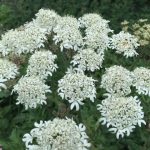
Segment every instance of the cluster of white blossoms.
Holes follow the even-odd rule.
[[[97,51],[98,52],[102,52],[108,48],[109,46],[109,37],[108,35],[110,31],[111,33],[111,31],[108,27],[101,25],[97,23],[98,24],[95,24],[85,30],[86,37],[85,35],[84,40],[85,45],[89,48],[91,48]]]
[[[113,31],[109,28],[108,22],[110,22],[104,19],[99,15],[97,14],[92,13],[90,14],[86,14],[82,17],[78,19],[79,25],[79,27],[84,28],[85,28],[84,47],[85,45],[87,48],[91,48],[97,51],[97,52],[101,52],[101,53],[109,47],[109,38],[108,34]]]
[[[132,57],[138,55],[138,53],[136,51],[137,48],[139,47],[138,40],[135,36],[130,34],[131,33],[126,33],[123,31],[120,32],[120,33],[112,35],[112,38],[110,40],[110,48],[115,49],[117,54],[118,52],[119,54],[123,53],[124,56],[128,58],[128,57]]]
[[[55,118],[54,120],[44,121],[40,121],[40,123],[35,123],[35,128],[30,131],[30,133],[25,134],[23,138],[23,142],[25,142],[26,148],[26,150],[88,150],[91,144],[87,142],[88,138],[88,137],[85,131],[86,129],[84,125],[82,124],[77,125],[72,119],[67,119],[69,118],[63,119]]]
[[[106,90],[108,93],[117,95],[121,96],[125,96],[131,93],[131,89],[130,88],[133,83],[133,77],[132,73],[125,68],[121,66],[117,66],[115,65],[111,67],[106,69],[106,70],[105,74],[102,75],[101,82],[101,88],[107,89]]]
[[[103,17],[98,14],[94,13],[89,13],[84,15],[78,19],[78,24],[80,28],[88,28],[95,24],[100,23],[104,24],[108,24],[109,21],[106,20],[102,18]]]
[[[47,34],[50,33],[53,28],[54,27],[55,27],[60,17],[59,15],[52,10],[50,10],[40,9],[38,13],[36,14],[36,18],[32,21],[28,23],[27,23],[20,27],[16,29],[7,31],[6,33],[2,35],[0,43],[0,54],[1,52],[3,56],[7,55],[11,52],[12,53],[19,54],[19,55],[23,53],[29,53],[33,52],[38,49],[45,46],[44,45],[45,41],[47,41]]]
[[[134,85],[136,89],[139,94],[142,94],[150,96],[150,69],[148,69],[143,67],[139,67],[137,68],[133,71],[134,76],[133,85],[133,87]]]
[[[37,19],[33,19],[33,23],[40,27],[41,28],[46,29],[49,34],[55,26],[56,26],[59,19],[61,19],[60,17],[55,11],[47,9],[40,9],[36,15],[35,14],[36,18]]]
[[[33,20],[16,29],[7,31],[6,33],[1,36],[0,45],[0,56],[3,57],[12,53],[16,55],[31,53],[33,53],[29,60],[29,64],[27,68],[27,74],[20,79],[14,87],[13,92],[16,92],[18,95],[16,104],[23,104],[26,109],[35,108],[39,105],[47,104],[46,97],[47,93],[51,93],[50,87],[44,83],[48,76],[52,76],[53,73],[58,67],[55,61],[57,57],[51,51],[47,50],[49,35],[51,35],[54,42],[60,46],[60,51],[67,49],[71,49],[76,52],[71,62],[73,68],[68,69],[65,75],[58,82],[58,93],[61,98],[67,100],[70,104],[71,111],[74,107],[77,112],[82,104],[87,100],[94,102],[96,94],[95,80],[91,77],[86,76],[84,72],[89,71],[93,72],[101,68],[103,63],[105,50],[111,48],[116,50],[116,53],[122,53],[126,58],[138,55],[136,51],[139,45],[136,37],[123,31],[115,35],[108,25],[109,21],[103,19],[100,15],[92,13],[84,15],[77,20],[77,19],[71,16],[60,17],[55,11],[47,9],[40,9]],[[150,95],[150,70],[142,67],[135,69],[132,73],[123,67],[114,65],[113,67],[107,68],[105,74],[102,75],[101,84],[101,88],[104,88],[107,92],[107,98],[103,100],[101,104],[98,105],[98,109],[101,113],[100,121],[110,127],[110,131],[116,133],[117,138],[122,137],[126,134],[128,137],[136,125],[146,124],[144,120],[144,113],[140,105],[140,101],[135,97],[129,96],[131,93],[131,86],[135,86],[139,94]],[[35,122],[35,128],[31,130],[30,134],[25,134],[23,140],[26,146],[26,150],[88,150],[91,144],[87,142],[88,137],[85,132],[85,126],[81,124],[77,125],[72,119],[60,119],[56,118],[52,121],[41,121],[39,124]],[[18,73],[18,69],[16,65],[5,59],[0,59],[0,88],[6,88],[4,82],[10,79],[14,79]]]
[[[36,26],[30,26],[29,28],[21,27],[17,29],[11,30],[2,35],[2,38],[0,42],[0,51],[2,54],[4,56],[10,53],[19,54],[19,55],[23,53],[29,53],[34,51],[39,48],[44,47],[44,43],[47,39],[46,36],[46,32],[45,30],[40,28]]]
[[[106,124],[108,128],[111,128],[108,130],[116,134],[117,139],[119,139],[121,135],[122,139],[124,136],[125,135],[129,136],[132,131],[133,133],[133,130],[135,127],[137,125],[141,127],[141,123],[145,124],[147,123],[143,120],[144,116],[144,113],[142,109],[143,109],[140,105],[141,102],[135,97],[129,96],[131,97],[116,97],[108,95],[108,98],[102,100],[102,103],[97,105],[98,107],[98,109],[101,113],[101,117],[99,121],[104,125]]]
[[[47,85],[37,76],[32,76],[28,77],[22,77],[14,87],[13,92],[16,92],[18,95],[17,100],[17,104],[16,102],[17,106],[19,104],[23,104],[25,105],[25,109],[32,108],[36,108],[38,104],[42,105],[47,103],[46,100],[46,93],[50,93],[51,92],[48,85]]]
[[[67,100],[70,104],[71,102],[71,109],[76,108],[76,111],[80,110],[79,109],[79,105],[83,105],[84,104],[84,100],[89,99],[90,99],[93,103],[96,96],[96,92],[95,83],[94,85],[95,80],[90,77],[86,76],[83,71],[74,69],[70,69],[63,78],[58,81],[58,92],[61,97],[61,98]]]
[[[13,63],[6,59],[4,59],[0,58],[0,90],[1,92],[2,88],[6,89],[7,88],[5,84],[3,83],[11,79],[14,79],[15,78],[18,73],[19,75],[18,71],[18,67]]]
[[[55,34],[53,40],[54,40],[56,44],[60,43],[60,48],[62,52],[64,48],[68,49],[72,49],[76,51],[83,45],[83,39],[81,34],[78,28],[78,22],[76,18],[69,16],[63,16],[65,17],[61,17],[61,18],[58,22],[58,23],[54,28],[53,30]]]
[[[76,55],[73,56],[73,60],[70,62],[74,65],[72,66],[76,66],[77,64],[78,68],[79,69],[84,71],[86,70],[94,72],[96,70],[102,67],[102,63],[104,59],[104,53],[98,53],[98,54],[94,51],[93,50],[93,49],[88,48],[86,49],[85,49],[78,51]]]
[[[56,55],[52,54],[52,52],[45,50],[41,50],[43,51],[38,51],[36,52],[31,56],[29,60],[29,64],[27,70],[27,76],[38,76],[42,79],[46,79],[48,76],[48,75],[52,76],[52,73],[58,68],[57,64],[54,63],[54,62],[57,57]]]

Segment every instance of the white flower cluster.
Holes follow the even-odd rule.
[[[101,84],[101,88],[107,89],[106,90],[107,92],[111,94],[116,94],[120,96],[125,96],[131,93],[131,89],[130,88],[133,83],[133,80],[132,73],[123,67],[121,66],[117,66],[115,65],[111,67],[106,69],[106,70],[105,74],[102,75]]]
[[[15,78],[18,73],[19,75],[18,71],[18,67],[13,63],[6,59],[4,59],[0,58],[0,92],[2,88],[6,89],[7,88],[5,84],[3,83],[11,79],[14,79]]]
[[[71,103],[71,108],[72,110],[75,106],[77,111],[79,110],[79,105],[83,105],[84,104],[83,101],[87,99],[90,99],[93,103],[96,96],[96,89],[94,84],[95,80],[91,77],[87,77],[84,73],[83,71],[80,71],[75,69],[72,70],[68,70],[68,71],[64,77],[58,81],[58,92],[62,99],[65,99]]]
[[[38,104],[42,104],[40,105],[46,104],[46,93],[51,92],[49,88],[49,86],[48,86],[37,76],[32,76],[28,77],[22,77],[14,87],[13,92],[17,92],[18,94],[17,101],[19,101],[15,104],[19,105],[17,104],[23,104],[25,105],[25,109],[32,108],[36,108]]]
[[[85,31],[84,44],[86,47],[91,48],[97,51],[97,52],[101,52],[101,53],[109,47],[109,39],[108,34],[113,31],[109,28],[108,22],[110,22],[106,20],[101,17],[100,15],[96,14],[85,14],[83,17],[79,18],[79,26],[82,28],[86,27]]]
[[[50,33],[54,26],[56,26],[57,23],[60,17],[59,15],[52,10],[50,10],[40,9],[38,13],[36,14],[36,18],[32,21],[28,23],[27,23],[21,27],[13,30],[10,30],[3,35],[2,36],[0,43],[0,52],[1,52],[3,56],[7,55],[11,52],[19,55],[23,53],[30,53],[38,49],[39,48],[44,47],[44,44],[47,39],[47,34]]]
[[[34,21],[32,22],[41,28],[46,29],[49,34],[55,26],[56,26],[58,21],[60,18],[60,17],[55,11],[47,9],[40,9],[36,15],[35,14],[36,18],[37,19],[32,20]]]
[[[139,43],[138,45],[138,40],[135,36],[130,34],[131,33],[126,33],[123,31],[121,31],[121,32],[115,35],[112,35],[112,38],[110,40],[110,48],[111,48],[116,50],[116,53],[120,53],[119,54],[123,53],[124,56],[128,58],[128,57],[132,57],[138,55],[138,53],[136,51],[137,47],[138,49]]]
[[[27,76],[38,76],[42,79],[44,79],[48,77],[48,75],[52,76],[52,74],[58,67],[54,62],[57,57],[56,55],[52,54],[52,52],[44,50],[42,51],[38,51],[33,54],[30,58],[29,60],[29,64],[27,70]]]
[[[93,13],[88,13],[90,14],[86,14],[81,17],[78,19],[78,23],[80,28],[88,28],[95,24],[100,23],[104,24],[108,24],[109,21],[106,20],[102,18],[99,14]]]
[[[62,52],[64,48],[69,49],[74,49],[76,51],[83,45],[83,41],[82,36],[79,30],[78,29],[78,24],[77,19],[70,16],[66,16],[64,17],[63,17],[59,20],[57,25],[55,26],[53,30],[55,34],[53,39],[57,45],[57,43],[60,43],[60,46]]]
[[[133,130],[135,127],[137,125],[141,127],[141,123],[145,124],[147,123],[143,120],[144,116],[144,113],[141,106],[140,105],[141,102],[136,98],[138,97],[117,97],[111,96],[109,95],[107,99],[102,100],[102,103],[98,105],[98,109],[101,113],[100,123],[101,121],[103,125],[107,123],[107,127],[111,129],[108,130],[116,134],[116,136],[118,140],[121,135],[122,139],[126,133],[127,136],[129,136],[132,131],[133,133]]]
[[[104,53],[99,53],[97,54],[96,52],[89,48],[85,49],[78,51],[76,55],[73,56],[73,60],[70,62],[74,65],[73,66],[79,65],[78,66],[79,69],[84,71],[86,70],[94,72],[96,70],[102,67],[102,63],[104,59]]]
[[[84,125],[82,124],[77,125],[72,119],[67,119],[69,118],[63,119],[55,118],[54,120],[44,121],[40,121],[40,123],[35,123],[35,128],[30,131],[30,135],[29,133],[25,134],[23,138],[23,142],[25,142],[26,148],[26,150],[88,150],[90,146],[90,143],[87,142],[88,137],[85,131],[86,129]]]
[[[4,56],[10,53],[10,52],[13,53],[17,54],[26,53],[32,52],[41,47],[44,47],[44,43],[47,39],[46,36],[46,32],[45,30],[40,28],[36,26],[30,26],[29,28],[21,27],[23,28],[12,30],[10,30],[3,35],[2,36],[2,40],[0,42],[0,51],[2,54]]]
[[[85,30],[86,37],[85,35],[84,40],[85,45],[89,48],[91,48],[97,51],[98,52],[102,52],[108,48],[109,46],[109,39],[108,34],[111,30],[108,28],[103,27],[103,24],[102,26],[98,24],[95,24]]]
[[[133,72],[134,76],[133,84],[134,82],[133,86],[135,86],[135,89],[136,87],[138,93],[141,94],[147,95],[150,96],[150,69],[149,69],[142,67],[138,67],[140,68],[136,68]]]

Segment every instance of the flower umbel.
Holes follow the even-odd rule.
[[[96,70],[101,68],[102,67],[102,63],[104,59],[104,53],[97,53],[92,49],[88,48],[90,49],[85,49],[78,51],[78,53],[77,54],[73,56],[73,60],[71,62],[73,65],[74,66],[78,65],[78,68],[84,71],[86,70],[94,72]]]
[[[77,125],[72,119],[67,119],[69,118],[63,119],[55,118],[54,120],[44,121],[40,121],[40,123],[35,123],[35,128],[30,131],[30,133],[25,134],[23,138],[24,143],[25,142],[27,150],[71,150],[88,150],[90,146],[90,142],[89,144],[87,140],[89,138],[85,132],[86,127],[82,124]]]
[[[27,70],[27,76],[33,76],[31,75],[37,76],[35,75],[39,76],[39,78],[43,79],[47,78],[48,75],[52,76],[52,74],[58,67],[54,62],[57,57],[56,55],[52,54],[52,52],[44,50],[42,51],[38,51],[33,54],[30,58],[29,60],[29,64]]]
[[[40,9],[36,15],[35,15],[36,17],[37,18],[32,21],[41,28],[45,29],[49,32],[51,32],[52,29],[54,29],[52,28],[56,26],[59,19],[61,19],[60,17],[55,11],[47,9]]]
[[[138,93],[141,94],[142,94],[150,96],[150,69],[148,69],[143,67],[139,67],[137,68],[133,71],[134,76],[133,85],[134,87],[135,85],[135,89],[136,87]]]
[[[16,64],[13,63],[6,59],[4,59],[0,58],[0,92],[2,87],[3,88],[6,89],[7,88],[5,84],[3,83],[6,81],[11,80],[9,79],[14,79],[15,78],[18,73],[19,75],[18,68],[16,65]]]
[[[84,73],[84,72],[80,70],[81,71],[77,70],[73,69],[74,70],[68,70],[68,71],[64,77],[60,80],[58,82],[58,92],[62,99],[65,99],[69,101],[70,104],[71,102],[71,108],[72,110],[75,106],[77,111],[79,110],[79,105],[83,105],[84,104],[83,101],[87,99],[90,99],[93,103],[96,96],[96,89],[94,84],[95,80],[91,77],[87,77]]]
[[[25,109],[32,108],[36,108],[38,104],[42,105],[47,103],[46,100],[46,93],[51,92],[50,87],[45,84],[39,77],[35,76],[32,76],[28,77],[22,77],[14,87],[13,92],[17,92],[18,95],[17,100],[17,104],[16,102],[17,106],[19,104],[23,104],[25,105]]]
[[[123,67],[121,66],[117,66],[115,65],[111,67],[106,69],[105,75],[104,73],[102,76],[101,83],[101,88],[107,89],[106,90],[106,91],[112,94],[116,94],[120,96],[127,95],[131,93],[131,89],[130,88],[133,82],[133,80],[132,73]]]
[[[135,36],[130,34],[131,33],[126,33],[123,31],[121,31],[121,32],[115,35],[114,34],[110,40],[110,48],[115,49],[117,54],[118,52],[119,54],[123,53],[124,56],[128,58],[128,57],[132,57],[138,55],[138,53],[136,51],[137,48],[139,47],[138,40]]]
[[[108,98],[104,99],[101,104],[97,105],[98,106],[98,110],[101,112],[101,116],[100,121],[103,125],[106,124],[108,128],[111,128],[108,130],[116,134],[117,139],[119,139],[121,135],[122,139],[126,133],[127,136],[129,136],[132,131],[133,133],[133,130],[135,127],[137,125],[141,127],[141,123],[145,124],[147,123],[143,120],[144,116],[144,113],[142,109],[143,109],[140,105],[141,102],[136,98],[138,97],[116,97],[108,95]]]
[[[55,34],[53,39],[57,45],[57,43],[60,43],[60,47],[62,52],[64,48],[69,49],[74,49],[76,52],[83,44],[82,36],[78,28],[78,24],[77,19],[70,16],[66,16],[64,17],[63,17],[59,20],[57,25],[53,28],[55,29],[53,30],[56,35]]]

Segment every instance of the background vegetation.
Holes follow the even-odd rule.
[[[66,60],[66,55],[60,52],[54,45],[50,45],[51,49],[58,55],[57,63],[59,68],[53,76],[46,81],[50,85],[53,92],[47,99],[48,105],[40,107],[34,110],[25,111],[22,105],[16,106],[16,95],[11,95],[12,85],[7,90],[0,93],[0,144],[3,146],[4,150],[25,150],[24,144],[21,139],[24,134],[30,131],[33,127],[34,122],[41,120],[47,120],[52,119],[55,117],[63,117],[67,116],[72,117],[78,122],[83,122],[87,128],[87,134],[89,135],[92,145],[91,150],[150,150],[150,98],[146,96],[139,96],[142,102],[144,109],[147,125],[141,128],[137,127],[134,132],[130,136],[123,139],[117,140],[114,134],[109,133],[106,127],[98,124],[97,121],[100,115],[96,108],[96,104],[101,102],[104,91],[99,88],[99,83],[97,83],[97,98],[95,103],[86,102],[79,112],[71,111],[69,109],[69,104],[62,100],[57,94],[57,81],[63,77],[71,59],[69,56]],[[69,14],[78,17],[90,12],[99,13],[106,19],[110,20],[110,26],[117,34],[121,29],[120,22],[126,19],[133,22],[141,18],[146,18],[150,19],[150,0],[79,0],[0,0],[0,35],[9,29],[15,28],[23,24],[27,21],[31,21],[37,11],[41,8],[48,8],[56,10],[60,15]],[[104,73],[104,68],[114,65],[121,65],[131,70],[138,66],[142,66],[150,68],[150,50],[148,46],[137,51],[141,54],[135,58],[129,58],[127,59],[120,55],[114,54],[111,52],[106,53],[103,69],[94,73],[90,74],[94,78],[100,80],[101,75]],[[25,74],[26,64],[17,59],[21,66],[20,70],[21,74]]]

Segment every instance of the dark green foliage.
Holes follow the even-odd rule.
[[[0,92],[0,143],[4,148],[4,150],[24,150],[25,148],[22,139],[23,135],[31,130],[34,126],[34,122],[42,120],[49,120],[55,117],[60,117],[62,118],[66,116],[71,117],[78,123],[83,122],[87,128],[87,134],[89,135],[92,145],[91,150],[150,150],[150,98],[146,96],[139,96],[142,102],[141,102],[144,108],[145,118],[147,125],[141,128],[137,127],[131,135],[123,139],[117,140],[115,136],[109,132],[106,127],[99,124],[98,121],[100,115],[95,106],[102,101],[105,91],[99,88],[101,75],[104,73],[105,67],[109,67],[113,65],[121,65],[131,70],[132,70],[136,67],[142,66],[150,68],[150,52],[143,52],[147,49],[139,49],[140,56],[133,58],[129,58],[127,59],[121,55],[114,54],[111,50],[106,52],[105,60],[102,69],[93,73],[86,73],[99,81],[96,83],[97,89],[97,100],[93,103],[87,101],[83,107],[82,105],[79,112],[69,110],[69,104],[62,100],[57,93],[57,81],[63,77],[67,68],[69,65],[71,58],[64,53],[60,52],[58,48],[50,44],[51,50],[58,55],[57,63],[59,68],[55,74],[47,80],[47,84],[51,86],[53,93],[48,96],[47,102],[48,104],[32,110],[25,111],[23,105],[16,106],[16,94],[11,95],[12,87],[5,91]],[[125,19],[134,21],[140,18],[146,18],[150,19],[150,0],[123,0],[125,1],[117,0],[0,0],[0,31],[1,33],[9,29],[17,27],[32,19],[37,11],[42,7],[56,10],[61,15],[69,14],[77,17],[90,12],[101,13],[103,17],[111,21],[110,24],[111,28],[117,33],[121,30],[120,22]],[[21,74],[25,74],[26,71],[27,61],[22,64],[20,70]],[[137,95],[134,92],[133,95]]]

